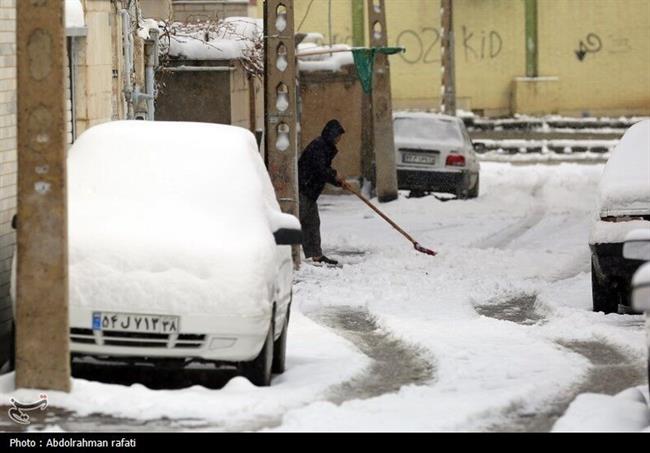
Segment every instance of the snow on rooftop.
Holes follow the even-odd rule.
[[[645,215],[650,214],[650,120],[644,120],[630,127],[621,140],[605,168],[599,189],[600,193],[600,202],[601,216],[614,216],[638,213]]]
[[[82,5],[80,0],[65,0],[65,22],[66,28],[80,28],[85,26],[84,13]]]
[[[242,58],[246,52],[263,33],[263,20],[247,17],[230,17],[221,21],[215,30],[207,31],[199,29],[189,30],[180,30],[170,39],[169,52],[170,57],[192,60],[230,60]]]

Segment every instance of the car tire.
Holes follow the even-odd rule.
[[[260,352],[256,358],[249,362],[243,362],[241,366],[241,373],[253,384],[262,387],[271,386],[272,370],[274,342],[273,315],[271,319],[269,330],[264,343]]]
[[[291,305],[289,304],[283,325],[282,332],[279,338],[274,343],[274,347],[272,368],[272,372],[276,374],[282,374],[286,369],[286,357],[287,339]]]
[[[593,258],[592,259],[591,269],[592,289],[593,311],[596,312],[604,312],[605,314],[614,313],[618,313],[618,294],[616,290],[607,285],[599,279],[597,275]]]
[[[479,196],[480,184],[480,175],[477,175],[477,179],[475,184],[473,188],[468,192],[468,198],[476,198]]]

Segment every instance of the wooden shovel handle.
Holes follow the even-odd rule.
[[[346,190],[355,195],[360,199],[387,222],[395,229],[399,232],[405,237],[415,246],[417,243],[411,236],[402,229],[393,221],[373,204],[365,197],[346,182],[342,180],[341,187]]]

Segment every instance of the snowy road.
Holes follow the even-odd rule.
[[[209,382],[213,388],[196,385],[186,389],[152,390],[138,384],[130,386],[76,380],[72,395],[50,394],[51,404],[76,413],[72,419],[55,408],[35,417],[30,429],[181,430],[429,430],[548,431],[578,393],[592,391],[612,394],[646,381],[643,318],[592,313],[587,239],[602,165],[517,166],[484,162],[481,175],[482,193],[478,200],[442,202],[433,197],[401,200],[381,207],[425,246],[440,251],[436,258],[416,253],[406,241],[352,196],[324,196],[321,202],[325,254],[339,257],[344,264],[342,270],[304,266],[296,277],[287,373],[275,379],[272,388],[254,388],[245,380],[226,374]],[[12,395],[28,400],[34,392],[13,390],[11,378],[0,378],[0,398],[6,402]],[[6,419],[0,420],[1,430],[16,429]]]

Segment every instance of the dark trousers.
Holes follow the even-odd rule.
[[[319,257],[323,255],[321,247],[320,226],[320,220],[317,202],[300,193],[300,221],[302,226],[303,238],[303,250],[306,258]]]

